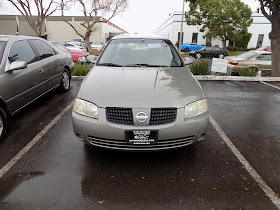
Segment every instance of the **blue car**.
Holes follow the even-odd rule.
[[[182,44],[181,47],[181,51],[189,52],[190,51],[202,49],[204,46],[199,45],[196,43],[184,43],[186,44]]]

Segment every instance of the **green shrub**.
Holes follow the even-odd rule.
[[[197,61],[191,65],[190,64],[190,69],[193,74],[196,75],[209,75],[211,73],[210,70],[210,61],[206,59],[201,59]]]
[[[72,73],[72,76],[86,76],[89,71],[90,71],[91,67],[89,64],[85,64],[75,63],[74,70]]]
[[[231,51],[233,51],[234,52],[238,50],[238,47],[234,46],[228,46],[228,50]]]
[[[257,74],[258,73],[256,69],[254,68],[242,68],[238,70],[239,75],[242,76],[248,76],[255,77]]]

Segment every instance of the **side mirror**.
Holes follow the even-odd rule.
[[[12,62],[9,66],[7,70],[7,72],[10,71],[23,69],[27,67],[27,63],[23,61],[16,61]]]
[[[194,63],[195,62],[195,58],[193,57],[188,56],[188,57],[183,58],[183,60],[185,64],[185,65],[189,65]]]
[[[99,56],[93,55],[88,55],[87,57],[86,55],[87,62],[95,64],[97,61]]]

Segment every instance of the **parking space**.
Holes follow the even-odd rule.
[[[211,123],[205,140],[194,146],[167,152],[135,153],[107,151],[84,146],[74,135],[71,122],[71,110],[67,111],[57,122],[0,180],[0,207],[8,209],[20,208],[29,209],[34,207],[42,209],[49,208],[61,209],[68,208],[74,209],[83,208],[128,209],[235,209],[279,209],[278,201],[280,192],[280,182],[279,177],[280,171],[278,155],[280,150],[280,122],[279,115],[280,97],[279,90],[270,86],[257,82],[200,81],[201,85],[208,100],[210,113],[217,124],[269,187],[273,190],[276,203],[271,202],[269,195],[265,193],[227,145]],[[15,118],[15,122],[5,142],[0,146],[1,168],[29,141],[38,133],[73,100],[81,81],[73,81],[71,91],[65,94],[51,93],[30,106]],[[278,87],[280,83],[270,83]]]

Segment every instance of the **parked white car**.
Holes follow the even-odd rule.
[[[80,45],[84,44],[84,39],[80,38],[75,38],[69,41],[69,42],[73,44],[77,45],[81,46]]]
[[[103,49],[103,44],[99,42],[91,42],[91,46],[94,51],[102,51]]]

